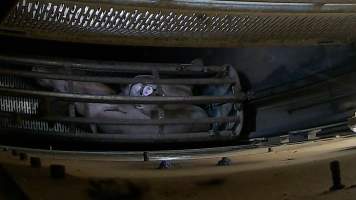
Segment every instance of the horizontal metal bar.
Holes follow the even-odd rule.
[[[163,8],[169,8],[192,9],[197,10],[202,9],[218,11],[227,11],[225,10],[233,11],[250,12],[248,11],[259,12],[311,12],[315,11],[322,12],[351,12],[355,10],[356,6],[355,2],[351,0],[317,0],[319,1],[311,0],[250,0],[246,1],[232,0],[171,0],[167,2],[163,2],[155,0],[122,0],[118,1],[110,0],[105,0],[104,3],[114,4],[118,6],[128,6],[132,7],[136,6],[144,6],[149,8],[152,7],[156,9]],[[88,0],[86,1],[94,4],[99,2],[94,0]]]
[[[171,79],[161,79],[139,78],[135,78],[113,77],[90,76],[70,75],[61,74],[45,73],[19,70],[7,69],[0,69],[0,75],[10,75],[23,77],[30,78],[47,79],[66,80],[71,80],[85,82],[94,82],[116,84],[130,84],[135,82],[157,84],[161,84],[172,85],[176,84],[191,85],[196,85],[219,84],[232,84],[236,82],[236,81],[230,79],[224,78],[218,79],[220,78],[207,78],[193,79],[189,78]]]
[[[355,10],[356,4],[349,1],[334,3],[330,3],[326,2],[322,3],[319,1],[314,2],[312,1],[290,2],[282,1],[284,2],[272,1],[244,1],[210,0],[174,0],[169,3],[176,6],[182,6],[191,8],[204,9],[225,9],[242,11],[267,12],[311,12],[315,11],[322,12],[351,12]]]
[[[195,132],[187,133],[161,134],[139,134],[141,133],[133,134],[99,134],[77,133],[69,133],[47,132],[36,131],[16,128],[0,128],[0,135],[4,136],[7,134],[11,134],[11,136],[27,136],[32,138],[39,137],[44,137],[56,139],[57,142],[61,140],[67,140],[74,141],[76,140],[82,143],[89,142],[95,142],[128,143],[154,143],[158,142],[162,143],[167,142],[173,143],[192,142],[208,142],[229,141],[238,137],[231,131],[222,131],[217,134],[208,132]]]
[[[125,125],[175,125],[198,124],[203,124],[222,123],[235,122],[239,120],[239,117],[235,116],[231,117],[220,117],[214,118],[192,119],[160,119],[162,120],[156,119],[145,120],[135,119],[124,119],[108,120],[100,119],[78,118],[72,118],[66,117],[68,118],[56,117],[47,117],[43,119],[49,121],[68,122],[73,123],[96,124],[109,124],[116,125],[114,124]]]
[[[119,96],[115,95],[101,96],[82,94],[62,93],[44,91],[30,90],[19,89],[7,88],[0,87],[0,94],[4,95],[15,96],[28,96],[48,98],[54,98],[59,99],[64,101],[77,102],[100,103],[125,104],[205,104],[216,103],[239,102],[244,101],[246,98],[245,94],[241,92],[234,96],[179,96],[175,97],[171,96],[149,96],[145,97],[131,96]]]
[[[146,63],[120,62],[108,61],[102,62],[91,60],[76,59],[74,60],[67,59],[65,60],[58,59],[38,58],[27,57],[23,56],[18,56],[0,55],[0,62],[6,62],[21,65],[32,66],[65,67],[69,67],[81,69],[102,70],[118,71],[139,72],[146,72],[151,73],[153,68],[158,71],[162,73],[163,72],[202,72],[200,73],[209,72],[220,72],[225,71],[226,67],[216,66],[203,66],[191,64],[185,64],[163,63]]]
[[[111,158],[112,161],[142,161],[142,151],[107,151],[99,150],[101,151],[68,150],[50,149],[28,148],[12,146],[6,146],[0,145],[0,149],[4,149],[15,150],[19,152],[25,152],[30,154],[34,154],[44,156],[49,156],[53,157],[54,153],[58,157],[62,156],[68,159],[74,159],[80,157],[86,160],[107,160],[107,158]],[[149,151],[151,161],[156,160],[170,160],[174,159],[179,160],[195,159],[212,158],[221,157],[222,154],[229,154],[251,149],[257,148],[258,146],[250,144],[241,145],[228,146],[207,148],[190,149],[178,150],[161,150]]]
[[[45,121],[56,122],[74,123],[83,124],[97,124],[120,125],[174,125],[197,124],[201,124],[224,123],[240,121],[238,116],[219,117],[213,118],[189,119],[157,119],[116,119],[114,120],[110,119],[90,118],[76,117],[54,116],[39,117],[32,115],[19,114],[4,112],[0,112],[0,118],[8,118]]]
[[[334,123],[321,126],[314,127],[300,130],[295,130],[287,132],[291,134],[305,133],[317,130],[321,130],[331,128],[342,126],[348,125],[347,124],[347,122],[336,122],[338,123]]]

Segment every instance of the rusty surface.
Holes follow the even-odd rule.
[[[6,35],[74,42],[132,45],[161,46],[218,47],[229,47],[246,45],[279,44],[310,44],[348,42],[354,41],[355,13],[356,3],[348,1],[262,1],[258,2],[244,1],[192,1],[186,0],[162,1],[112,1],[104,0],[100,3],[92,1],[69,1],[62,3],[56,0],[51,1],[47,0],[39,1],[25,0],[20,2],[10,13],[8,17],[0,24],[0,33]]]
[[[28,162],[21,161],[6,151],[0,153],[0,161],[9,174],[13,177],[16,182],[31,199],[105,199],[111,197],[117,199],[212,199],[220,198],[229,199],[243,198],[248,200],[271,199],[353,199],[356,191],[354,187],[356,174],[354,169],[355,161],[355,137],[339,138],[302,144],[288,145],[283,145],[279,147],[274,147],[272,152],[268,152],[266,148],[218,154],[213,157],[189,160],[185,159],[171,161],[172,168],[158,171],[157,167],[160,161],[143,161],[123,162],[115,161],[115,157],[110,158],[101,156],[97,159],[74,155],[58,156],[54,153],[46,155],[30,152],[29,155],[40,157],[43,164],[42,168],[31,168]],[[333,191],[328,191],[333,184],[329,164],[336,160],[340,165],[340,178],[346,188]],[[49,171],[49,165],[63,165],[66,169],[66,177],[62,179],[51,179]],[[228,156],[232,161],[230,166],[216,166],[216,162],[224,156]]]

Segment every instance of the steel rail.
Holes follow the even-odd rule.
[[[149,134],[142,133],[128,134],[104,134],[76,133],[71,133],[49,132],[38,131],[15,128],[0,128],[0,135],[4,136],[8,134],[12,137],[17,135],[18,136],[43,137],[55,139],[64,140],[68,140],[73,141],[77,140],[81,142],[104,142],[127,143],[154,143],[158,142],[163,143],[172,142],[176,143],[183,142],[204,142],[212,141],[210,142],[225,141],[232,141],[230,140],[239,136],[235,134],[231,131],[221,131],[216,133],[207,131],[205,132],[178,133],[166,134],[151,133]]]
[[[100,70],[122,71],[135,72],[152,72],[152,68],[160,72],[217,72],[221,72],[225,71],[225,67],[217,66],[205,66],[194,64],[186,64],[164,63],[140,63],[126,62],[104,61],[98,61],[79,59],[66,59],[66,60],[55,58],[50,59],[46,58],[40,57],[35,58],[23,56],[0,55],[0,62],[3,62],[21,65],[30,66],[37,66],[60,67],[67,67],[83,69]]]
[[[98,119],[79,117],[50,116],[39,117],[31,115],[10,113],[6,112],[0,112],[0,118],[9,118],[27,120],[36,120],[54,122],[74,123],[79,124],[97,124],[120,125],[172,125],[195,124],[201,124],[222,123],[235,122],[239,120],[239,116],[219,117],[214,118],[210,117],[208,118],[194,119],[189,119],[183,118],[179,119],[166,119],[168,118],[162,119],[117,119],[113,120],[107,119],[102,119],[98,118]]]
[[[246,98],[245,94],[241,92],[233,96],[163,96],[149,96],[145,97],[137,96],[124,96],[112,95],[102,96],[82,94],[65,93],[51,92],[45,91],[29,90],[9,88],[0,87],[0,94],[4,95],[15,96],[28,96],[44,98],[53,98],[65,101],[74,102],[102,103],[121,104],[207,104],[216,103],[241,102],[245,100]]]
[[[91,76],[73,75],[46,73],[30,71],[19,70],[7,69],[0,69],[0,75],[7,75],[23,77],[28,78],[47,79],[64,80],[70,80],[84,82],[95,82],[113,84],[129,84],[137,82],[149,84],[160,84],[173,85],[177,84],[190,85],[198,85],[219,84],[232,84],[236,82],[235,80],[224,78],[191,78],[169,79],[154,79],[139,77],[135,78],[113,77],[103,77]]]

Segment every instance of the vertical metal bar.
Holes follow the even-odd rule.
[[[162,105],[158,105],[158,119],[161,120],[165,118],[165,113],[164,109]],[[155,80],[159,80],[160,78],[159,72],[157,70],[153,69],[152,72],[153,75]],[[164,96],[162,95],[164,94],[161,86],[158,82],[157,87],[157,91],[160,96]],[[164,127],[163,125],[159,125],[159,129],[158,132],[159,134],[163,134],[164,132]]]
[[[235,83],[231,85],[232,92],[234,96],[238,96],[238,93],[241,92],[242,88],[240,82],[239,75],[233,67],[234,66],[228,65],[226,65],[226,70],[228,73],[228,77],[235,80]],[[233,126],[232,130],[233,134],[236,134],[236,130],[239,125],[239,124],[243,123],[243,116],[239,116],[239,121],[235,121],[235,123]],[[232,114],[236,115],[238,113],[236,112],[241,112],[242,108],[241,109],[241,104],[233,103],[233,109],[235,109],[236,113],[235,112]],[[228,121],[227,126],[230,127],[231,122],[229,122]]]
[[[70,117],[76,117],[75,107],[74,102],[71,102],[68,107],[68,112]],[[72,80],[68,80],[68,89],[70,93],[74,93],[75,92],[74,89],[74,84]],[[65,66],[65,73],[68,75],[72,75],[72,71],[71,67],[67,66]],[[70,124],[69,127],[71,132],[75,133],[75,129],[76,129],[74,124]]]

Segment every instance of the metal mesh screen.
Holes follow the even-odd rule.
[[[27,97],[18,97],[4,96],[0,96],[0,111],[7,112],[13,112],[27,114],[37,114],[39,106],[39,100],[35,98]],[[0,87],[13,88],[19,88],[23,89],[28,88],[25,82],[17,77],[13,76],[0,76]]]
[[[71,132],[72,133],[83,133],[85,132],[81,130],[76,128],[74,130],[68,125],[62,123],[58,123],[50,124],[48,122],[35,120],[22,120],[18,121],[10,119],[4,119],[0,120],[0,127],[3,128],[9,128],[22,129],[36,131],[51,133],[52,132],[67,133]]]
[[[91,42],[112,42],[133,44],[138,43],[157,45],[153,41],[161,40],[160,45],[178,45],[193,46],[227,44],[234,45],[249,42],[314,40],[320,41],[327,40],[349,40],[354,38],[354,33],[356,20],[355,13],[350,12],[346,13],[306,12],[295,12],[290,4],[291,12],[247,12],[223,10],[185,9],[141,7],[100,4],[100,5],[71,1],[63,3],[52,1],[23,0],[18,2],[1,24],[3,29],[28,32],[35,36],[55,39],[76,40]]]
[[[77,128],[73,129],[70,125],[63,123],[49,123],[45,121],[24,119],[20,117],[16,119],[9,119],[4,116],[0,116],[0,128],[17,128],[31,130],[35,131],[58,132],[74,132],[76,133],[85,132]],[[7,113],[11,113],[31,115],[37,115],[39,112],[39,107],[40,99],[31,97],[10,96],[0,95],[0,112]],[[31,89],[27,83],[22,79],[18,77],[9,75],[0,75],[0,87],[8,88]]]

